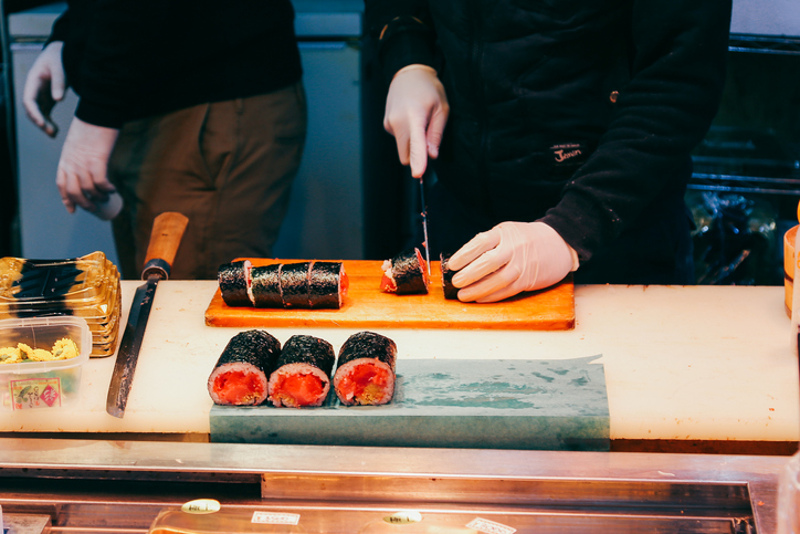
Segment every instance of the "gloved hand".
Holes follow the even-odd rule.
[[[444,89],[434,69],[425,65],[415,64],[404,67],[396,73],[390,85],[387,97],[384,121],[384,129],[395,137],[400,161],[404,165],[410,165],[412,177],[420,178],[425,171],[427,164],[427,156],[437,159],[440,144],[449,113],[449,106]]]
[[[449,260],[450,268],[457,271],[452,280],[454,285],[459,288],[458,297],[460,301],[495,302],[513,296],[522,291],[530,291],[547,287],[561,281],[573,268],[574,256],[571,248],[554,229],[542,222],[504,222],[485,232],[479,233],[455,253]]]
[[[57,170],[56,183],[67,211],[73,213],[77,204],[88,211],[96,211],[95,202],[102,202],[108,199],[108,194],[116,190],[107,177],[107,169],[109,158],[119,133],[117,129],[97,126],[82,121],[76,117],[72,122],[66,136]]]
[[[23,90],[22,101],[26,113],[32,122],[49,136],[54,137],[58,131],[58,126],[50,119],[50,114],[55,104],[63,99],[66,88],[66,82],[61,53],[64,42],[54,41],[47,45],[35,60],[27,76]]]

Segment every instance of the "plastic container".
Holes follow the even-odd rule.
[[[78,350],[78,356],[64,360],[44,361],[29,361],[20,363],[0,364],[0,410],[49,409],[60,407],[76,399],[79,394],[82,369],[92,350],[92,334],[86,321],[82,317],[68,316],[49,316],[28,318],[0,320],[0,348],[17,346],[21,342],[35,349],[51,349],[56,341],[66,337],[74,341]]]

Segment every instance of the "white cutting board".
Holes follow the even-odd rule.
[[[389,329],[378,331],[397,341],[400,359],[430,358],[445,359],[563,359],[603,355],[610,414],[610,439],[681,439],[794,441],[800,438],[798,363],[789,346],[789,320],[784,311],[782,287],[707,286],[689,287],[597,286],[576,286],[576,329],[567,331],[484,331]],[[76,404],[60,409],[1,413],[0,431],[132,432],[208,434],[211,405],[205,382],[223,347],[239,329],[204,326],[203,314],[218,285],[214,282],[167,281],[159,285],[125,417],[117,420],[105,413],[106,390],[114,364],[113,358],[89,360],[84,373],[81,396]],[[356,328],[266,328],[282,342],[296,333],[321,336],[338,348]],[[126,311],[137,282],[123,281],[123,307]]]

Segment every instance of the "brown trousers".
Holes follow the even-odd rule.
[[[109,178],[119,190],[125,203],[122,213],[112,222],[114,237],[123,279],[140,278],[154,217],[165,211],[178,211],[188,217],[189,222],[171,271],[171,279],[216,279],[219,266],[238,257],[269,257],[288,207],[291,185],[299,167],[306,136],[307,110],[303,85],[299,84],[265,95],[200,105],[159,116],[127,123],[122,129],[109,163]]]

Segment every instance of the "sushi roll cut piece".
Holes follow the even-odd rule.
[[[280,281],[284,308],[310,308],[308,279],[311,266],[311,262],[303,262],[301,263],[283,264],[280,273]]]
[[[294,335],[286,341],[276,366],[269,379],[269,398],[275,407],[307,407],[320,406],[325,400],[330,389],[330,378],[335,359],[335,353],[331,344],[322,339],[307,335]]]
[[[347,405],[382,405],[390,402],[393,396],[396,376],[395,371],[397,348],[395,343],[392,339],[373,332],[365,331],[350,336],[342,346],[339,353],[337,367],[333,380],[334,390],[341,403]]]
[[[220,405],[259,405],[268,399],[268,378],[276,363],[281,351],[280,342],[270,334],[262,330],[249,330],[235,335],[225,347],[208,379],[207,385],[209,393],[214,403]]]
[[[278,263],[260,267],[253,267],[251,271],[251,291],[254,306],[258,308],[284,308],[281,287],[281,272],[282,264]]]
[[[318,309],[328,308],[335,309],[341,308],[349,287],[349,281],[342,262],[330,262],[314,261],[309,272],[308,290],[309,294],[309,304],[311,308]]]
[[[222,264],[218,270],[218,281],[221,294],[224,302],[229,306],[236,307],[253,306],[251,287],[251,273],[252,265],[249,260],[243,260]]]
[[[441,261],[441,267],[442,281],[445,299],[456,300],[458,299],[458,293],[459,289],[453,285],[452,280],[455,272],[449,268],[449,264],[450,254],[441,253],[440,257]]]
[[[380,287],[382,291],[399,295],[418,294],[428,294],[429,281],[426,263],[419,249],[413,248],[402,252],[390,260],[385,260],[382,266],[383,272]]]

